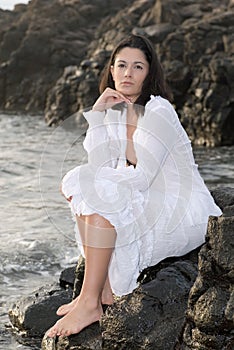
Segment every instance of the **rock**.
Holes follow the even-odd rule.
[[[113,11],[117,11],[128,2],[121,0],[117,2],[113,0],[93,0],[88,2],[84,0],[51,0],[49,3],[45,0],[31,0],[27,6],[19,6],[15,7],[14,11],[6,11],[0,10],[0,66],[4,63],[4,70],[0,69],[0,109],[7,111],[20,111],[32,113],[42,113],[45,107],[47,94],[61,74],[66,66],[77,65],[86,57],[88,43],[92,41],[95,33],[95,29],[102,19],[103,19]]]
[[[80,66],[66,67],[63,74],[51,90],[48,96],[46,104],[45,120],[49,126],[56,125],[62,121],[75,114],[80,110],[90,107],[93,103],[93,99],[98,97],[98,79],[99,71],[101,64],[95,59],[88,61],[82,61]],[[85,121],[81,113],[78,117],[79,125],[82,127]]]
[[[26,338],[32,337],[36,338],[38,337],[42,337],[44,334],[59,318],[56,314],[56,310],[62,303],[66,303],[70,301],[72,296],[72,288],[64,289],[60,288],[60,286],[56,284],[45,286],[37,290],[27,297],[22,298],[20,301],[13,305],[9,313],[9,317],[11,322],[14,327],[15,331],[19,332],[23,332],[23,337]]]
[[[211,217],[209,221],[206,242],[203,246],[182,257],[174,257],[166,259],[155,266],[145,269],[139,276],[139,287],[126,296],[116,298],[112,306],[107,307],[100,323],[96,323],[83,330],[80,334],[54,340],[48,339],[44,336],[42,342],[42,350],[128,349],[176,350],[229,350],[233,348],[234,342],[233,324],[234,320],[233,306],[234,294],[233,284],[234,276],[233,229],[234,188],[217,188],[212,191],[214,198],[223,211],[223,215],[219,218]],[[60,284],[68,290],[52,286],[38,291],[16,303],[10,311],[10,319],[15,332],[24,332],[27,336],[41,338],[44,331],[50,327],[56,320],[55,311],[59,305],[79,295],[84,273],[84,259],[80,257],[75,271],[72,267],[60,275]],[[75,281],[72,295],[72,288],[68,286],[73,284],[75,272]]]
[[[43,113],[48,126],[55,125],[77,112],[78,126],[86,125],[80,110],[91,106],[99,94],[98,87],[99,77],[112,49],[119,40],[130,33],[143,34],[150,38],[164,67],[168,81],[172,89],[175,105],[182,123],[194,144],[210,146],[233,145],[234,141],[233,108],[234,73],[233,66],[234,55],[233,34],[233,0],[183,1],[163,0],[125,0],[113,1],[93,0],[88,3],[84,0],[51,0],[49,6],[46,0],[31,0],[27,6],[16,6],[14,11],[0,11],[0,109],[7,111],[21,111],[31,113]]]
[[[233,64],[233,55],[234,49],[230,42],[231,34],[230,29],[233,25],[233,10],[228,7],[224,10],[224,7],[220,8],[219,13],[212,5],[210,1],[206,3],[210,8],[210,15],[207,14],[207,5],[203,9],[203,15],[197,21],[187,20],[182,23],[180,27],[168,36],[162,45],[160,49],[162,56],[166,62],[170,61],[168,78],[171,83],[178,91],[177,95],[181,93],[180,86],[176,77],[176,69],[174,63],[178,66],[178,60],[189,73],[186,80],[186,88],[183,92],[183,98],[178,101],[175,95],[175,101],[182,123],[185,127],[191,139],[195,144],[211,146],[228,145],[233,144],[233,132],[231,136],[231,130],[233,126],[233,79],[234,75]],[[228,49],[226,49],[226,37],[228,42]],[[232,52],[232,57],[229,56],[229,52]],[[173,79],[171,82],[171,73]]]
[[[230,350],[234,348],[234,308],[233,304],[234,294],[234,243],[234,234],[233,230],[234,218],[233,212],[234,196],[234,188],[227,188],[213,190],[213,195],[223,211],[223,216],[218,218],[210,218],[208,227],[207,238],[207,242],[202,248],[199,254],[198,275],[190,293],[184,328],[176,348],[182,350],[198,349],[209,350]]]
[[[92,350],[102,350],[102,339],[101,330],[98,322],[91,325],[78,335],[73,335],[69,337],[60,337],[55,339],[44,336],[41,343],[41,350],[63,350],[67,349],[78,350],[83,350],[87,349]]]
[[[100,325],[97,323],[85,329],[79,334],[63,339],[59,337],[57,345],[45,336],[42,342],[42,349],[47,350],[53,349],[53,345],[57,350],[68,349],[107,349],[105,350],[122,348],[131,349],[144,349],[146,345],[151,349],[165,349],[165,345],[169,350],[175,342],[178,334],[182,326],[187,303],[188,294],[198,271],[194,260],[197,254],[197,250],[182,258],[175,258],[167,259],[156,267],[150,268],[143,272],[140,278],[144,283],[131,294],[117,299],[113,306],[107,308]],[[81,258],[76,271],[77,279],[81,279],[83,275],[83,261]],[[79,294],[80,286],[74,289],[74,297]],[[168,319],[170,319],[170,325],[168,325]],[[187,259],[191,257],[191,261]]]
[[[86,61],[90,63],[98,49],[105,53],[99,59],[99,71],[92,68],[84,70],[84,66],[78,66],[78,70],[83,71],[82,78],[74,85],[73,80],[70,84],[71,88],[69,94],[73,93],[75,104],[68,103],[64,107],[60,101],[58,93],[58,98],[54,97],[56,108],[51,102],[51,97],[56,95],[56,88],[63,89],[60,79],[48,95],[45,113],[47,123],[51,126],[51,120],[55,122],[74,112],[78,108],[87,107],[94,102],[98,94],[97,78],[115,44],[123,37],[130,33],[145,35],[154,43],[158,55],[164,66],[169,84],[172,88],[175,106],[182,122],[193,144],[211,146],[230,145],[234,144],[233,123],[233,83],[234,79],[233,64],[233,10],[230,1],[207,1],[205,5],[201,0],[193,3],[189,1],[177,2],[171,0],[163,1],[133,1],[129,7],[116,13],[106,24],[102,23],[97,29],[98,39],[94,39],[89,46]],[[88,85],[92,85],[93,91],[88,89]],[[85,122],[81,116],[80,123]],[[64,87],[66,95],[67,83]],[[86,90],[90,99],[86,98]]]
[[[233,28],[233,10],[229,1],[220,2],[220,6],[216,7],[215,2],[207,1],[205,5],[199,1],[193,4],[190,2],[183,2],[185,6],[179,6],[177,2],[169,1],[160,3],[160,9],[159,14],[161,19],[168,22],[169,12],[169,5],[171,5],[170,11],[172,17],[170,23],[177,24],[177,28],[167,36],[161,44],[157,45],[160,56],[167,69],[167,76],[173,91],[175,104],[182,123],[194,144],[210,146],[229,145],[233,144],[234,136],[230,131],[233,127],[233,79],[234,75],[233,66],[233,45],[230,45],[230,38],[233,36],[229,28]],[[189,16],[197,7],[196,14]],[[228,44],[226,49],[226,37]]]
[[[166,259],[156,266],[145,269],[139,277],[140,286],[132,294],[117,299],[113,306],[107,308],[100,325],[96,323],[84,330],[80,334],[65,338],[60,338],[55,341],[44,337],[42,343],[42,349],[74,349],[94,349],[111,349],[116,344],[122,344],[131,350],[130,344],[139,345],[142,337],[141,345],[143,349],[146,343],[154,350],[156,343],[161,345],[160,349],[164,349],[166,340],[170,345],[175,342],[178,332],[182,327],[189,291],[195,279],[197,272],[197,249],[183,257]],[[43,336],[45,331],[58,319],[55,312],[60,305],[69,301],[79,295],[82,283],[84,271],[84,259],[80,257],[75,272],[75,283],[72,297],[70,287],[66,290],[55,285],[40,289],[28,297],[21,300],[12,307],[9,314],[15,332],[24,332],[24,343],[30,344],[30,337],[37,340]],[[59,284],[67,288],[72,282],[74,267],[62,271]],[[173,319],[170,327],[166,326],[169,318]]]
[[[187,305],[188,294],[197,272],[196,266],[189,261],[178,261],[164,268],[157,273],[156,278],[149,282],[144,284],[130,295],[122,298],[120,301],[115,303],[113,307],[108,308],[106,313],[102,320],[103,338],[103,349],[119,349],[123,348],[130,349],[155,349],[159,350],[172,349],[183,324],[185,312]]]
[[[62,271],[60,275],[59,282],[61,287],[65,289],[69,286],[72,288],[73,288],[75,279],[75,275],[76,267],[74,266],[75,267],[70,267]],[[77,265],[78,267],[78,264]]]

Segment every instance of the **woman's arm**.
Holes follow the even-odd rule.
[[[107,88],[100,96],[95,103],[91,111],[82,113],[87,121],[88,121],[89,125],[83,145],[85,149],[88,153],[88,162],[93,165],[99,167],[112,166],[111,154],[110,149],[110,140],[108,135],[107,128],[105,121],[106,110],[111,107],[118,103],[123,102],[129,103],[129,100],[117,91],[110,88]]]
[[[146,115],[142,118],[142,123],[139,119],[139,124],[137,129],[136,142],[134,142],[135,151],[136,151],[137,162],[136,169],[132,166],[124,168],[113,169],[112,174],[109,175],[111,180],[121,184],[128,184],[134,188],[144,192],[158,175],[163,166],[166,159],[171,152],[179,136],[174,122],[172,109],[163,107],[161,106],[153,110],[146,111]]]
[[[111,157],[109,143],[109,138],[106,126],[104,122],[105,115],[105,111],[100,111],[90,110],[92,111],[82,113],[87,121],[88,121],[89,125],[83,145],[88,154],[88,163],[89,163],[95,166],[111,166]]]

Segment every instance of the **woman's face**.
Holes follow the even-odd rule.
[[[141,93],[142,89],[143,83],[149,71],[149,64],[143,52],[139,49],[126,47],[119,51],[115,58],[114,66],[111,66],[111,71],[112,75],[115,85],[115,89],[130,99],[131,102],[135,102]]]

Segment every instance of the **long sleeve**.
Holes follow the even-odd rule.
[[[88,121],[89,125],[83,145],[88,154],[88,163],[95,166],[101,167],[112,166],[111,158],[110,147],[110,142],[108,134],[106,125],[104,121],[105,116],[105,112],[94,111],[90,111],[82,113],[87,121]]]

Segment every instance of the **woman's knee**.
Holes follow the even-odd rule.
[[[90,225],[95,226],[93,227],[104,228],[113,228],[114,230],[114,227],[107,219],[100,215],[96,213],[91,215],[90,215],[86,217],[86,222]]]

